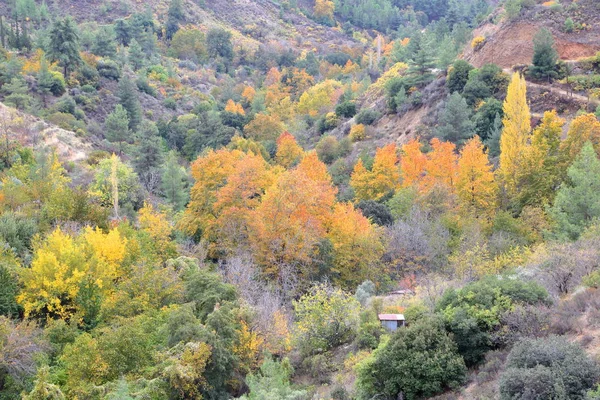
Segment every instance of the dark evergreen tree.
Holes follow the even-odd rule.
[[[482,141],[486,141],[498,115],[502,118],[503,114],[503,103],[494,98],[488,98],[478,109],[474,117],[474,121],[476,126],[476,133],[481,137]]]
[[[540,78],[546,78],[550,81],[558,76],[557,69],[558,53],[555,47],[554,39],[551,32],[547,28],[543,28],[534,36],[534,49],[533,64],[530,69],[530,72],[533,77]]]
[[[142,119],[142,111],[138,96],[137,89],[134,81],[130,78],[128,73],[124,73],[120,81],[119,80],[118,92],[119,102],[127,112],[129,120],[129,127],[131,131],[135,132]]]
[[[136,71],[144,67],[145,63],[145,56],[143,51],[136,39],[132,39],[128,48],[128,60],[134,71]]]
[[[410,54],[412,55],[409,61],[409,67],[407,73],[411,85],[419,87],[419,86],[423,86],[432,81],[434,78],[432,71],[436,64],[429,45],[422,34],[420,33],[411,38],[410,47]]]
[[[58,62],[63,68],[63,75],[67,78],[73,69],[82,63],[79,51],[79,38],[76,25],[71,17],[68,17],[63,20],[56,21],[50,31],[50,36],[49,47],[47,53],[48,58],[52,62]]]
[[[124,46],[128,46],[131,40],[131,29],[127,21],[122,19],[115,20],[114,27],[115,37],[118,43]]]
[[[447,88],[450,93],[458,92],[462,92],[469,79],[469,72],[475,68],[465,60],[457,60],[450,69],[448,75],[446,83]]]
[[[113,28],[109,26],[103,26],[97,31],[95,38],[92,48],[93,53],[99,56],[112,58],[116,55],[116,51],[115,32]]]
[[[130,141],[131,137],[131,133],[129,129],[129,119],[127,111],[121,104],[117,104],[114,111],[108,115],[105,121],[105,135],[108,140],[112,142],[119,142],[119,153],[122,153],[122,147],[124,142]]]
[[[168,11],[168,16],[169,18],[173,18],[174,20],[179,21],[183,20],[185,15],[184,13],[184,9],[182,0],[171,0]]]
[[[140,176],[149,171],[157,170],[162,165],[163,156],[161,140],[156,124],[145,119],[140,125],[135,151],[134,150],[135,156],[133,160],[133,166]]]
[[[54,80],[52,75],[49,70],[47,61],[44,57],[40,63],[40,70],[37,75],[37,92],[42,96],[42,100],[45,108],[47,105],[47,97],[52,91],[54,84]]]
[[[475,125],[471,120],[472,112],[465,100],[460,94],[456,93],[450,95],[446,103],[445,108],[440,118],[438,127],[435,131],[435,135],[442,140],[450,141],[459,145],[463,143],[474,135],[475,131]]]
[[[503,127],[502,118],[500,114],[496,114],[493,125],[488,133],[488,138],[485,142],[485,144],[488,149],[488,153],[490,157],[496,157],[500,155],[500,139]]]
[[[186,174],[184,169],[179,165],[176,151],[172,151],[168,154],[162,174],[162,183],[161,188],[165,197],[173,206],[176,211],[181,210],[187,201],[188,195],[186,188]]]
[[[221,57],[226,60],[230,60],[233,59],[233,48],[231,40],[231,33],[225,30],[221,29],[211,29],[207,34],[206,38],[207,50],[210,57],[215,58]]]

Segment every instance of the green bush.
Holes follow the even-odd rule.
[[[507,367],[500,380],[500,395],[502,400],[527,399],[565,399],[582,400],[586,398],[586,393],[593,388],[600,376],[600,371],[597,364],[590,358],[578,344],[570,342],[565,338],[555,336],[541,339],[526,339],[516,344],[511,351],[507,360]]]
[[[376,120],[380,118],[381,114],[375,110],[369,109],[362,109],[356,116],[356,123],[359,124],[368,125],[372,125]]]
[[[291,384],[290,379],[293,373],[293,368],[287,358],[280,362],[267,358],[256,373],[248,376],[246,380],[247,381],[249,393],[241,397],[240,400],[260,400],[267,399],[290,400],[301,400],[307,398],[307,392],[303,390],[294,389]]]
[[[98,61],[97,67],[98,74],[102,77],[113,80],[118,81],[121,77],[121,72],[118,65],[115,61],[108,59],[102,59]]]
[[[304,356],[323,353],[335,347],[354,340],[358,326],[358,316],[360,305],[356,299],[343,291],[324,284],[318,284],[298,300],[293,303],[296,316],[295,331],[295,341],[299,349]]]
[[[397,399],[401,393],[404,399],[412,400],[434,396],[448,389],[456,388],[464,382],[467,370],[462,358],[458,353],[456,345],[444,330],[442,322],[436,319],[424,319],[406,328],[401,329],[375,351],[372,356],[359,365],[357,381],[358,398],[366,400],[375,398],[390,399]]]
[[[525,282],[519,279],[490,277],[468,285],[461,289],[451,289],[446,291],[436,306],[437,310],[443,313],[448,331],[452,332],[460,353],[464,358],[467,365],[472,366],[482,361],[486,352],[493,348],[491,337],[491,333],[501,325],[503,314],[511,309],[516,304],[549,304],[548,292],[536,283]]]
[[[571,33],[574,31],[575,27],[575,25],[573,19],[570,17],[569,17],[565,20],[564,25],[564,31],[567,33]]]
[[[357,111],[355,103],[350,101],[344,101],[336,106],[335,112],[338,117],[349,118],[351,118],[355,116]]]

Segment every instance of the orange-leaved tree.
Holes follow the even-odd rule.
[[[402,181],[402,187],[412,187],[419,188],[420,185],[425,173],[427,162],[427,157],[421,150],[421,142],[417,139],[413,139],[402,147],[402,153],[400,161],[400,165]]]
[[[456,179],[458,157],[455,151],[456,147],[453,143],[444,141],[435,138],[430,141],[432,150],[427,155],[427,161],[425,164],[425,176],[422,181],[421,185],[426,192],[437,186],[443,186],[451,190],[453,189]]]
[[[317,251],[317,246],[326,234],[326,223],[333,209],[336,191],[332,184],[325,165],[319,161],[315,152],[310,152],[295,169],[280,174],[275,184],[267,190],[260,204],[252,214],[249,239],[253,253],[266,275],[281,280],[282,268],[292,268],[303,278],[308,279],[313,275],[315,266],[313,262]]]
[[[301,146],[297,143],[295,137],[288,132],[283,132],[280,136],[277,141],[277,149],[275,157],[275,161],[286,169],[296,165],[300,161],[304,155],[304,151]]]
[[[354,288],[362,282],[368,279],[375,279],[378,271],[377,266],[384,249],[380,229],[375,226],[349,203],[337,203],[328,224],[328,233],[327,237],[333,246],[333,271],[337,276],[337,283],[348,288]]]

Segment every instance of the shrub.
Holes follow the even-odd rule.
[[[287,358],[280,362],[269,359],[265,360],[257,372],[248,376],[247,381],[249,389],[249,393],[241,397],[241,400],[278,399],[285,400],[299,400],[306,397],[306,392],[303,390],[296,390],[292,388],[290,380],[293,370]]]
[[[175,99],[171,97],[168,98],[167,98],[163,101],[163,105],[167,108],[171,109],[172,110],[176,110],[177,108],[177,104]]]
[[[354,102],[348,101],[344,101],[336,106],[335,113],[338,117],[349,118],[351,118],[356,115],[357,109],[356,110],[356,105]]]
[[[565,20],[564,24],[564,28],[563,28],[566,33],[571,33],[574,31],[575,27],[575,25],[573,19],[570,17],[569,17]]]
[[[478,36],[474,38],[471,43],[471,46],[473,50],[477,51],[481,49],[485,43],[485,38],[481,36]]]
[[[377,314],[372,310],[369,310],[362,312],[360,317],[361,321],[358,330],[356,342],[359,348],[364,349],[375,349],[379,344],[380,338],[385,332],[385,331],[377,317]]]
[[[155,88],[151,85],[150,84],[146,76],[141,76],[136,80],[136,84],[138,88],[141,92],[145,93],[153,97],[157,97],[157,92]]]
[[[50,71],[51,77],[52,77],[51,81],[50,92],[55,96],[60,96],[64,94],[66,89],[66,85],[64,77],[62,73],[57,71]]]
[[[361,210],[364,216],[370,219],[374,223],[381,226],[390,225],[392,224],[393,218],[389,209],[385,204],[382,204],[372,200],[362,200],[357,204],[357,208]]]
[[[361,124],[356,124],[351,127],[350,131],[349,136],[352,142],[355,142],[364,140],[366,136],[366,132],[365,125]]]
[[[338,126],[339,122],[339,120],[336,114],[332,112],[330,112],[320,119],[318,123],[318,130],[320,134],[322,134]]]
[[[380,118],[381,114],[375,110],[371,109],[362,109],[356,116],[356,120],[357,124],[370,125],[372,125],[376,120]]]
[[[327,136],[323,137],[317,144],[315,148],[320,160],[326,164],[330,164],[338,158],[340,153],[338,140],[333,136]]]
[[[503,314],[511,309],[515,304],[545,304],[548,300],[548,294],[542,287],[534,283],[529,283],[515,279],[491,277],[468,285],[459,290],[453,289],[446,291],[437,305],[437,309],[443,312],[448,330],[453,333],[459,351],[469,366],[475,365],[482,361],[486,352],[492,348],[491,334],[501,323]]]
[[[455,388],[464,382],[467,370],[464,363],[457,350],[456,345],[443,329],[443,325],[438,319],[425,319],[406,328],[398,330],[389,341],[378,348],[371,357],[359,365],[358,370],[357,386],[359,394],[358,399],[385,398],[396,399],[401,392],[406,399],[424,398],[438,394],[449,388]]]
[[[508,356],[507,367],[500,380],[500,392],[502,400],[517,399],[556,399],[560,398],[577,399],[584,399],[587,391],[593,387],[600,375],[599,369],[595,362],[589,358],[578,344],[568,342],[565,338],[555,336],[541,339],[526,339],[515,345]]]
[[[376,292],[375,284],[372,281],[368,280],[363,282],[357,287],[355,296],[361,305],[365,306],[369,298],[373,296]]]
[[[99,59],[98,63],[96,68],[100,76],[105,78],[110,79],[117,81],[121,78],[121,73],[119,67],[115,61],[108,59]]]
[[[76,106],[76,103],[74,99],[70,96],[66,95],[59,99],[55,105],[56,111],[62,113],[74,114]]]
[[[337,346],[351,341],[355,337],[358,324],[358,312],[360,305],[354,297],[339,289],[323,284],[318,284],[298,300],[293,302],[296,315],[295,332],[295,340],[301,353],[306,356],[325,352]]]

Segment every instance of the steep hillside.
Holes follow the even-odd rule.
[[[202,26],[204,30],[218,27],[230,30],[233,34],[235,43],[249,51],[254,51],[261,43],[298,51],[315,49],[322,53],[341,50],[346,47],[353,47],[360,44],[340,31],[317,23],[295,10],[285,10],[278,2],[271,0],[184,0],[185,23]],[[127,18],[134,12],[143,12],[149,8],[158,21],[166,21],[169,0],[128,1],[114,0],[92,1],[68,0],[54,3],[61,13],[73,15],[79,22],[93,21],[99,24],[113,23],[117,18]]]
[[[523,10],[521,14],[513,20],[506,20],[496,24],[489,22],[477,28],[474,32],[474,36],[481,36],[485,38],[485,44],[476,50],[468,47],[465,52],[465,59],[477,67],[490,63],[495,63],[504,68],[511,68],[516,65],[530,64],[533,56],[533,39],[536,33],[542,28],[550,29],[555,39],[560,59],[565,60],[576,60],[580,58],[594,56],[600,49],[600,10],[596,1],[592,0],[567,1],[560,2],[561,7],[554,7],[550,4],[555,2],[539,3],[528,9]],[[570,18],[576,26],[572,32],[566,32],[565,27],[565,21]],[[498,17],[503,10],[499,9],[494,16]]]

